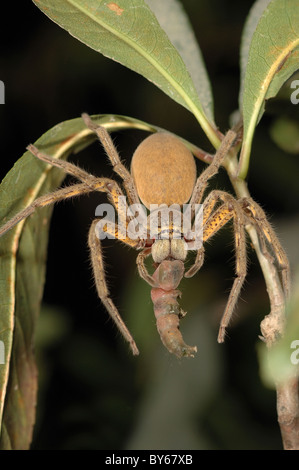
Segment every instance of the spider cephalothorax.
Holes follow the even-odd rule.
[[[177,300],[181,293],[177,289],[183,276],[191,277],[201,268],[204,258],[204,244],[229,221],[233,220],[236,257],[236,275],[220,325],[218,341],[224,342],[225,333],[246,275],[246,258],[245,225],[249,222],[257,227],[263,252],[270,257],[269,246],[282,271],[283,286],[287,292],[288,286],[288,262],[285,254],[262,210],[251,198],[236,199],[227,192],[214,190],[203,198],[209,179],[216,174],[220,166],[236,139],[236,133],[230,130],[225,137],[211,164],[197,178],[194,157],[180,139],[169,133],[156,133],[145,139],[136,150],[133,156],[130,173],[123,164],[106,129],[95,124],[88,115],[84,113],[83,118],[86,125],[97,134],[116,173],[122,178],[125,194],[114,179],[93,176],[71,163],[59,160],[44,154],[31,144],[28,149],[41,160],[61,169],[77,178],[81,183],[60,189],[37,199],[29,206],[15,216],[0,229],[0,236],[40,207],[93,191],[105,192],[109,200],[118,214],[123,226],[101,225],[102,231],[111,235],[127,245],[138,250],[137,263],[140,276],[153,287],[151,295],[157,320],[157,325],[162,341],[169,351],[179,357],[186,356],[193,356],[197,349],[186,345],[179,330],[179,319],[185,314],[179,306]],[[89,232],[89,244],[96,286],[99,296],[135,355],[139,353],[136,343],[121,317],[110,296],[106,283],[99,229],[99,218],[92,222]],[[143,219],[141,232],[136,233],[129,230],[134,214],[128,208],[143,203],[150,213]],[[184,215],[181,208],[188,203],[191,230],[186,231],[182,222]],[[188,251],[196,251],[194,262],[185,273],[185,262]],[[153,274],[148,273],[144,261],[148,256],[152,256],[156,268]],[[202,204],[200,231],[196,222],[196,208]],[[167,215],[172,214],[167,219],[161,217],[161,210],[173,208]],[[152,227],[153,220],[157,223]],[[120,232],[125,235],[119,237]]]

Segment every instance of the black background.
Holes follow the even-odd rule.
[[[183,299],[189,313],[183,323],[199,350],[199,359],[179,362],[162,348],[156,329],[150,299],[150,288],[138,279],[135,263],[135,253],[115,242],[104,243],[110,291],[138,344],[141,356],[133,359],[97,297],[93,284],[86,239],[96,205],[106,199],[100,194],[57,205],[53,214],[48,255],[47,279],[37,334],[37,354],[40,388],[32,449],[132,449],[136,448],[209,449],[280,449],[281,445],[275,412],[275,393],[264,386],[259,375],[256,349],[260,321],[268,311],[267,293],[254,254],[249,247],[249,273],[236,314],[225,345],[217,345],[217,327],[234,274],[233,242],[230,228],[222,231],[207,248],[206,263],[197,277],[183,283]],[[28,145],[57,123],[80,116],[84,111],[90,114],[111,113],[132,116],[168,129],[212,152],[211,147],[192,115],[137,74],[89,49],[47,18],[33,3],[26,1],[15,6],[8,4],[1,18],[8,26],[0,30],[0,78],[5,84],[5,105],[0,106],[1,134],[1,177],[6,174]],[[243,24],[253,1],[192,0],[183,2],[202,50],[213,88],[216,122],[223,133],[229,128],[229,115],[238,108],[239,72],[239,46]],[[298,156],[284,153],[270,140],[269,129],[278,114],[298,115],[298,111],[290,102],[277,99],[271,102],[255,136],[248,186],[253,196],[270,215],[292,260],[297,260],[297,245],[291,245],[298,222]],[[111,170],[98,143],[71,159],[97,175],[111,176]],[[123,131],[113,135],[118,150],[129,167],[130,157],[144,135],[139,131]],[[211,186],[232,191],[224,172],[220,172]],[[205,167],[198,161],[198,172]],[[66,184],[73,182],[67,177]]]

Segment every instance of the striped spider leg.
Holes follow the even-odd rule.
[[[286,301],[289,297],[290,293],[290,286],[291,282],[290,277],[290,266],[288,258],[285,251],[282,246],[265,213],[261,207],[250,197],[240,199],[240,204],[250,223],[251,223],[256,227],[259,237],[262,253],[268,258],[270,262],[277,262],[281,275],[281,281]]]
[[[235,266],[236,277],[233,283],[223,316],[222,317],[218,337],[218,342],[222,343],[225,337],[225,333],[239,296],[242,286],[246,276],[246,248],[245,225],[245,216],[243,211],[237,200],[233,196],[226,192],[222,191],[214,190],[207,197],[203,203],[203,244],[207,241],[233,218],[233,222],[235,245],[236,267]],[[192,277],[199,270],[203,263],[204,257],[204,250],[198,251],[194,264],[185,274],[187,278]],[[220,206],[215,209],[215,207],[220,201]]]

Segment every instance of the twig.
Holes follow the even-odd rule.
[[[250,224],[246,228],[255,250],[263,273],[270,302],[270,312],[261,323],[262,340],[264,341],[269,349],[283,336],[285,328],[286,318],[285,313],[286,301],[279,276],[277,270],[269,256],[265,256],[261,249],[258,234],[256,228]],[[277,400],[277,413],[282,439],[284,450],[299,450],[299,411],[298,378],[287,379],[284,383],[276,384]],[[227,161],[225,166],[230,178],[236,193],[239,198],[250,197],[246,182],[242,179],[237,177],[237,161],[236,152]]]
[[[298,377],[291,379],[281,385],[277,385],[277,408],[278,420],[280,427],[283,443],[284,450],[299,450],[299,402]]]
[[[269,315],[267,315],[261,323],[262,338],[269,349],[282,337],[284,333],[286,320],[285,315],[285,300],[277,271],[274,266],[261,252],[257,238],[250,227],[251,239],[254,245],[264,276],[270,301],[271,310]],[[287,379],[284,383],[276,383],[277,401],[277,413],[282,439],[284,450],[299,450],[299,406],[298,383],[298,377]]]

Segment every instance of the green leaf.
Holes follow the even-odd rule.
[[[214,123],[213,98],[209,79],[201,52],[190,22],[186,14],[180,1],[176,0],[145,0],[157,18],[161,27],[164,30],[174,46],[181,56],[193,81],[202,106],[206,115],[210,121]]]
[[[298,69],[299,59],[299,15],[298,0],[272,0],[264,11],[253,34],[250,27],[252,36],[244,80],[243,96],[241,97],[244,123],[244,137],[240,159],[239,177],[245,178],[247,174],[252,143],[255,128],[264,111],[265,100],[275,96],[285,81]]]
[[[0,238],[0,292],[1,296],[0,313],[0,333],[1,359],[4,352],[4,361],[0,360],[0,449],[27,449],[30,445],[35,417],[36,392],[37,388],[37,374],[33,352],[35,328],[43,292],[49,227],[52,207],[46,207],[38,210],[26,220],[20,222]],[[0,214],[1,226],[17,213],[29,205],[38,197],[56,189],[65,177],[64,172],[43,163],[26,151],[6,176],[0,186]],[[81,117],[56,125],[34,143],[40,150],[57,158],[67,158],[71,152],[77,152],[91,143],[96,139],[95,134],[86,128]],[[94,116],[96,121],[110,130],[124,129],[129,127],[151,131],[158,129],[140,121],[120,116]]]
[[[119,0],[115,3],[102,0],[33,0],[36,5],[48,16],[72,35],[93,49],[137,72],[152,82],[173,99],[193,113],[214,146],[218,147],[220,142],[215,127],[208,119],[199,100],[195,87],[182,59],[160,26],[155,16],[143,0]]]
[[[270,134],[272,139],[276,144],[278,146],[286,152],[293,154],[299,154],[299,122],[290,118],[285,117],[281,117],[275,120],[270,129]]]
[[[243,29],[241,41],[240,52],[240,71],[241,75],[239,97],[239,108],[242,109],[243,96],[244,82],[246,71],[249,55],[250,47],[253,35],[257,27],[259,21],[264,11],[270,2],[272,0],[257,0],[252,7],[247,18]]]

